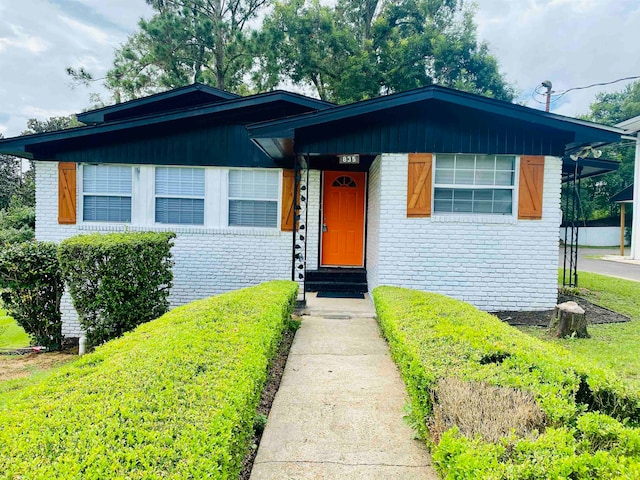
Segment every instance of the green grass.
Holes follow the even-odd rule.
[[[30,342],[30,338],[26,333],[15,321],[12,317],[8,316],[4,310],[0,309],[0,348],[17,348],[29,346]]]
[[[585,358],[594,362],[604,367],[612,369],[631,385],[636,388],[640,388],[640,282],[636,282],[587,272],[579,272],[580,295],[598,305],[631,317],[632,321],[627,323],[591,325],[587,329],[593,338],[587,339],[556,339],[552,340]],[[545,328],[522,328],[525,332],[541,339],[551,340]]]

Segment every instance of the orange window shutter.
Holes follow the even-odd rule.
[[[542,218],[543,193],[544,179],[544,156],[521,156],[520,161],[520,171],[518,209],[518,219],[534,220]]]
[[[293,170],[283,170],[282,206],[281,221],[281,231],[292,231],[294,223],[294,201],[295,179]]]
[[[76,224],[76,164],[71,162],[60,162],[58,165],[58,220],[59,224]]]
[[[414,153],[409,155],[408,172],[407,207],[407,217],[431,217],[432,173],[432,154],[428,153]]]

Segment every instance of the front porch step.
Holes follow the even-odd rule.
[[[322,268],[314,271],[307,271],[307,276],[304,289],[308,292],[324,291],[329,292],[343,292],[366,293],[368,289],[365,269]]]

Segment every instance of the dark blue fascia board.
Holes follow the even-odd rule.
[[[242,97],[239,95],[199,83],[195,83],[190,85],[159,93],[117,104],[81,113],[76,115],[77,118],[80,122],[88,124],[103,123],[106,115],[135,108],[199,91],[209,94],[214,98],[225,100],[240,98]]]
[[[310,113],[299,115],[291,118],[257,123],[247,126],[251,139],[280,138],[285,137],[285,133],[296,129],[328,123],[362,115],[385,109],[431,100],[438,100],[522,121],[575,133],[577,142],[582,144],[598,141],[605,143],[618,142],[624,131],[618,128],[601,125],[530,108],[439,86],[432,85],[418,89],[399,93]]]
[[[32,158],[28,147],[92,136],[155,125],[169,122],[228,112],[242,108],[265,105],[272,102],[283,101],[312,109],[325,108],[333,104],[294,93],[279,90],[236,99],[208,106],[194,107],[165,114],[159,114],[104,124],[86,126],[52,132],[10,138],[0,140],[0,152],[26,158]]]

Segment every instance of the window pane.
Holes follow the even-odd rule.
[[[155,221],[158,223],[179,224],[204,225],[204,200],[200,199],[168,198],[156,198],[155,207]]]
[[[453,202],[450,200],[435,200],[434,203],[434,211],[437,212],[449,213],[453,211]]]
[[[511,202],[505,203],[507,202],[495,202],[494,204],[493,213],[500,214],[511,214],[512,212],[512,204]]]
[[[494,190],[475,190],[474,193],[474,200],[479,201],[491,201],[493,200],[493,196]]]
[[[494,185],[494,170],[476,170],[475,175],[475,185]]]
[[[462,184],[465,185],[472,185],[474,182],[474,170],[456,170],[455,175],[455,184],[458,185]]]
[[[458,189],[460,190],[453,190],[454,200],[467,200],[471,201],[473,198],[473,190],[466,190]]]
[[[475,155],[456,155],[456,169],[462,169],[473,170],[475,163]]]
[[[496,156],[496,170],[515,170],[515,157],[511,156]]]
[[[131,194],[132,188],[132,171],[131,167],[124,166],[102,165],[83,165],[83,192],[88,193],[117,194]]]
[[[436,200],[452,200],[453,198],[453,189],[444,189],[436,188],[435,190],[435,194],[434,196]]]
[[[457,213],[468,212],[472,212],[473,203],[470,201],[462,201],[454,200],[453,208],[453,212],[459,212]]]
[[[474,213],[492,213],[492,202],[490,201],[479,201],[474,203],[473,210]]]
[[[510,186],[514,184],[514,174],[513,172],[505,171],[498,171],[497,170],[496,175],[495,185],[501,185]]]
[[[441,184],[454,184],[454,169],[441,169],[437,168],[435,176],[435,182]]]
[[[442,168],[453,169],[455,160],[455,155],[445,154],[438,154],[436,158],[436,162],[437,166]]]
[[[511,190],[503,190],[498,189],[494,190],[494,197],[495,201],[501,201],[512,202],[512,195],[513,191]]]
[[[88,221],[119,222],[131,222],[131,197],[125,197],[91,196],[84,196],[83,201],[83,220]]]
[[[277,202],[271,201],[235,200],[230,200],[229,205],[229,226],[236,226],[277,227]]]
[[[156,167],[155,172],[155,191],[156,195],[192,196],[200,197],[204,197],[205,183],[205,171],[201,168],[178,168]]]
[[[239,198],[269,200],[277,200],[279,187],[279,176],[277,171],[243,170],[231,170],[229,173],[229,196],[232,198]]]
[[[476,168],[490,170],[494,170],[495,166],[495,157],[488,155],[478,155],[476,161]]]

